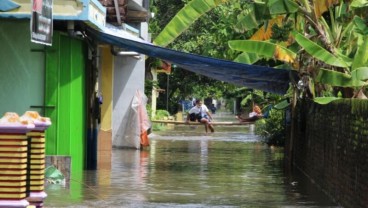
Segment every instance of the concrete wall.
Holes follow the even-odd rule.
[[[113,99],[112,122],[112,144],[116,146],[125,147],[131,147],[131,145],[125,141],[128,137],[136,136],[136,130],[132,129],[131,120],[129,120],[131,105],[132,100],[137,90],[140,90],[144,94],[145,74],[145,55],[140,55],[141,59],[137,59],[131,56],[115,56],[114,59],[113,88]],[[148,24],[144,22],[140,24],[140,35],[143,39],[148,40]]]
[[[128,131],[132,130],[130,128],[129,111],[131,107],[131,103],[134,96],[137,90],[144,92],[145,66],[144,56],[139,60],[132,57],[126,56],[115,56],[114,61],[113,99],[112,134],[113,144],[119,143],[119,146],[124,147],[130,147],[130,144],[121,143],[124,137],[126,137]]]
[[[295,115],[293,119],[294,123],[293,130],[294,136],[292,141],[292,152],[286,152],[287,156],[292,156],[292,160],[296,166],[303,171],[332,198],[341,205],[348,208],[367,207],[368,203],[368,118],[368,100],[346,99],[346,100],[334,102],[327,105],[321,105],[311,102],[301,102],[297,107]],[[291,141],[289,138],[287,145],[291,145]],[[289,150],[289,146],[284,149]]]

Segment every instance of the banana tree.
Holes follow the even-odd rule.
[[[252,38],[253,41],[247,40],[235,40],[229,42],[230,48],[244,52],[235,60],[240,62],[253,63],[262,58],[274,58],[291,64],[297,70],[303,74],[310,74],[313,80],[318,77],[316,81],[322,84],[330,84],[333,86],[339,86],[333,83],[327,83],[327,80],[336,80],[335,74],[339,72],[349,74],[355,69],[357,69],[357,63],[363,63],[359,57],[364,57],[364,54],[357,56],[353,59],[348,55],[355,54],[359,44],[354,29],[364,26],[358,18],[354,24],[347,21],[341,21],[343,18],[349,20],[349,15],[353,14],[352,10],[358,8],[367,7],[366,1],[356,0],[347,3],[337,0],[259,0],[253,2],[247,11],[239,15],[238,22],[234,29],[241,31],[245,31],[255,29],[259,29]],[[177,37],[202,15],[222,3],[226,2],[226,0],[209,1],[193,0],[177,14],[154,41],[158,45],[165,46]],[[290,40],[286,42],[278,42],[267,40],[271,37],[269,34],[274,25],[281,27],[290,21],[294,23],[294,30],[300,32],[294,32],[293,37],[300,47],[298,53]],[[195,11],[196,5],[207,3],[199,11]],[[331,19],[325,20],[323,14],[328,12]],[[333,71],[333,79],[326,78],[331,73],[328,71]],[[365,51],[364,46],[360,46],[360,51]],[[319,70],[324,73],[317,76]],[[356,84],[361,82],[352,81]],[[352,79],[356,79],[355,75]]]
[[[196,20],[209,11],[219,5],[228,1],[229,0],[192,0],[176,14],[172,20],[168,23],[158,36],[154,39],[153,44],[165,47],[169,44],[196,21]]]
[[[347,63],[349,65],[348,69],[342,72],[338,72],[323,68],[320,70],[316,80],[321,83],[333,86],[355,88],[356,90],[353,97],[366,99],[367,97],[364,95],[363,90],[367,84],[368,76],[367,78],[368,70],[368,28],[366,22],[368,17],[366,13],[368,6],[368,1],[364,0],[354,0],[348,6],[354,11],[353,14],[357,14],[344,30],[342,28],[336,32],[336,28],[339,29],[338,24],[333,24],[335,30],[334,34],[340,34],[339,45],[341,49],[342,53],[346,55],[341,56]],[[347,6],[346,8],[343,3],[339,10],[336,10],[336,14],[338,11],[342,13],[347,11]],[[350,60],[345,57],[349,55],[353,58]]]
[[[272,41],[267,39],[270,29],[270,25],[267,30],[263,28],[256,33],[259,38],[254,41],[245,40],[239,41],[230,41],[229,45],[231,49],[242,51],[246,53],[240,55],[247,58],[247,54],[257,54],[264,58],[272,58],[287,62],[292,63],[296,70],[304,74],[309,74],[313,80],[312,83],[328,84],[332,86],[345,87],[353,87],[358,88],[358,92],[361,92],[361,87],[365,86],[365,73],[367,62],[367,49],[366,25],[363,18],[356,16],[352,22],[349,18],[354,13],[353,9],[366,7],[368,5],[362,1],[352,1],[350,4],[342,2],[325,0],[327,1],[313,1],[311,5],[301,0],[297,15],[294,15],[294,31],[292,34],[295,41],[300,46],[297,59],[295,56],[296,53],[286,48],[292,44]],[[329,10],[330,19],[326,21],[322,15],[322,13]],[[279,21],[276,25],[281,25]],[[295,63],[296,59],[300,63]],[[297,32],[298,30],[304,33]]]
[[[356,13],[354,9],[360,9],[367,6],[367,2],[364,5],[363,1],[352,1],[351,4],[342,2],[329,10],[329,21],[322,16],[318,20],[319,29],[323,29],[324,38],[317,41],[316,39],[310,40],[303,35],[297,33],[293,33],[295,39],[305,52],[309,54],[318,64],[315,65],[315,73],[314,81],[320,85],[327,85],[331,86],[339,91],[342,89],[345,93],[345,97],[349,97],[366,98],[363,92],[364,86],[367,85],[366,81],[368,48],[367,41],[367,28],[362,18],[357,16],[352,19],[351,18]],[[315,98],[315,102],[328,103],[327,101],[332,101],[338,99],[335,97],[329,98]]]
[[[191,0],[186,6],[182,8],[166,26],[154,40],[154,44],[161,46],[166,46],[176,39],[180,34],[186,30],[199,18],[204,14],[213,9],[221,4],[231,1],[229,0]],[[249,4],[249,8],[242,14],[239,14],[238,19],[238,24],[234,28],[235,30],[242,31],[254,29],[259,27],[265,21],[272,19],[271,15],[274,15],[288,13],[292,13],[297,11],[298,7],[297,3],[292,0],[264,0],[262,1],[255,1]]]

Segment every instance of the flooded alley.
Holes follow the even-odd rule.
[[[338,207],[330,199],[305,177],[296,170],[288,170],[284,167],[283,148],[270,147],[260,142],[260,138],[251,131],[254,126],[247,126],[233,127],[216,127],[216,132],[211,134],[205,134],[202,126],[178,126],[166,131],[152,133],[150,139],[151,145],[148,150],[141,151],[122,149],[114,149],[112,153],[112,170],[85,171],[80,178],[72,178],[69,187],[65,188],[58,185],[49,185],[45,188],[48,195],[45,202],[45,207],[188,207]]]

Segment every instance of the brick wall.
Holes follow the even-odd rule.
[[[308,101],[301,102],[297,105],[293,119],[292,135],[292,140],[288,139],[286,143],[286,155],[290,157],[294,165],[301,169],[338,203],[344,207],[368,207],[368,101],[360,100],[345,99],[343,100],[334,102],[327,105],[321,105]],[[290,152],[290,143],[292,147]]]

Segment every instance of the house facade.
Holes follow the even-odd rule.
[[[111,10],[110,3],[115,1],[79,0],[53,0],[53,33],[51,46],[31,42],[30,22],[31,16],[31,1],[13,0],[17,7],[12,8],[0,8],[0,84],[1,88],[0,97],[0,114],[7,112],[15,112],[21,115],[27,111],[38,111],[42,116],[50,117],[52,124],[46,132],[46,154],[69,156],[72,160],[71,173],[76,175],[81,174],[83,169],[96,169],[100,166],[109,167],[111,152],[112,140],[120,135],[124,135],[124,128],[116,129],[127,123],[122,119],[128,110],[135,91],[144,89],[144,56],[139,54],[127,55],[123,53],[114,54],[113,46],[96,41],[87,36],[85,32],[86,28],[92,28],[98,31],[103,31],[107,24],[124,34],[134,35],[141,38],[147,38],[147,20],[148,10],[144,8],[145,1],[120,1],[116,10]],[[124,50],[116,47],[115,51],[120,52]],[[122,11],[118,15],[112,11]],[[120,16],[120,21],[114,17]]]

